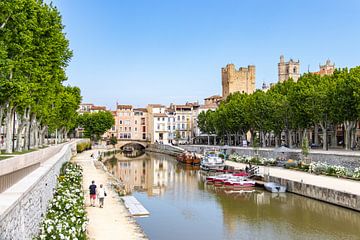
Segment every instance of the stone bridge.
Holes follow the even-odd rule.
[[[146,148],[150,142],[151,141],[144,140],[140,140],[124,139],[118,139],[116,146],[116,147],[121,149],[125,146],[132,145],[132,146],[137,145],[142,147],[140,148]]]

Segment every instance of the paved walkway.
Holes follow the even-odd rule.
[[[278,167],[259,166],[260,174],[268,175],[281,178],[313,185],[325,188],[337,190],[343,192],[355,194],[360,196],[360,181],[355,181],[346,179],[327,176],[321,175],[317,175],[299,171],[286,169]],[[226,161],[227,165],[233,166],[236,168],[245,168],[247,164],[233,162],[231,161]]]
[[[88,231],[89,239],[91,240],[132,239],[146,239],[140,228],[132,217],[130,217],[128,211],[120,200],[116,192],[109,186],[110,177],[106,174],[104,170],[96,168],[90,155],[98,150],[90,150],[77,155],[74,159],[74,161],[83,167],[83,187],[86,198],[85,204],[89,220]],[[95,207],[90,207],[89,192],[88,187],[93,179],[97,185],[104,184],[107,194],[103,208]]]

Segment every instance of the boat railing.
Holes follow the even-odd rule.
[[[259,171],[259,166],[254,166],[249,169],[248,170],[249,177],[253,177],[254,176],[259,175],[260,169]]]

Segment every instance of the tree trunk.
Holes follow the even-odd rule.
[[[351,142],[351,132],[354,127],[355,127],[356,121],[346,121],[344,122],[345,132],[345,149],[348,150],[350,149],[351,145],[350,146]]]
[[[35,123],[34,123],[36,120],[36,116],[34,113],[30,115],[30,138],[29,142],[30,144],[29,149],[33,149],[33,148],[35,144]]]
[[[288,130],[288,147],[291,148],[292,148],[292,130]]]
[[[15,108],[10,105],[9,105],[7,109],[5,121],[6,131],[6,147],[5,152],[8,153],[12,153],[12,146],[13,128],[13,116]]]
[[[210,138],[209,133],[207,137],[208,139],[208,145],[210,145]]]
[[[266,147],[266,143],[265,138],[266,133],[263,131],[261,131],[261,139],[262,145],[261,145],[264,149]]]
[[[36,148],[36,150],[39,146],[39,123],[36,119],[35,117],[34,122],[34,148]]]
[[[23,150],[22,140],[23,132],[25,128],[26,124],[26,119],[25,121],[24,115],[18,115],[18,127],[16,135],[17,135],[16,143],[16,151],[20,152],[21,151]]]
[[[316,145],[320,144],[319,143],[318,138],[319,140],[318,135],[318,126],[319,125],[315,124],[314,129],[314,142],[312,142]]]

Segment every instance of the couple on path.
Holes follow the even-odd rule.
[[[102,208],[103,208],[104,204],[104,199],[107,195],[104,186],[103,188],[103,184],[100,184],[100,186],[98,190],[97,187],[94,180],[93,180],[91,185],[89,186],[90,196],[90,200],[91,206],[95,207],[95,203],[96,197],[97,195],[99,199],[99,207]]]

